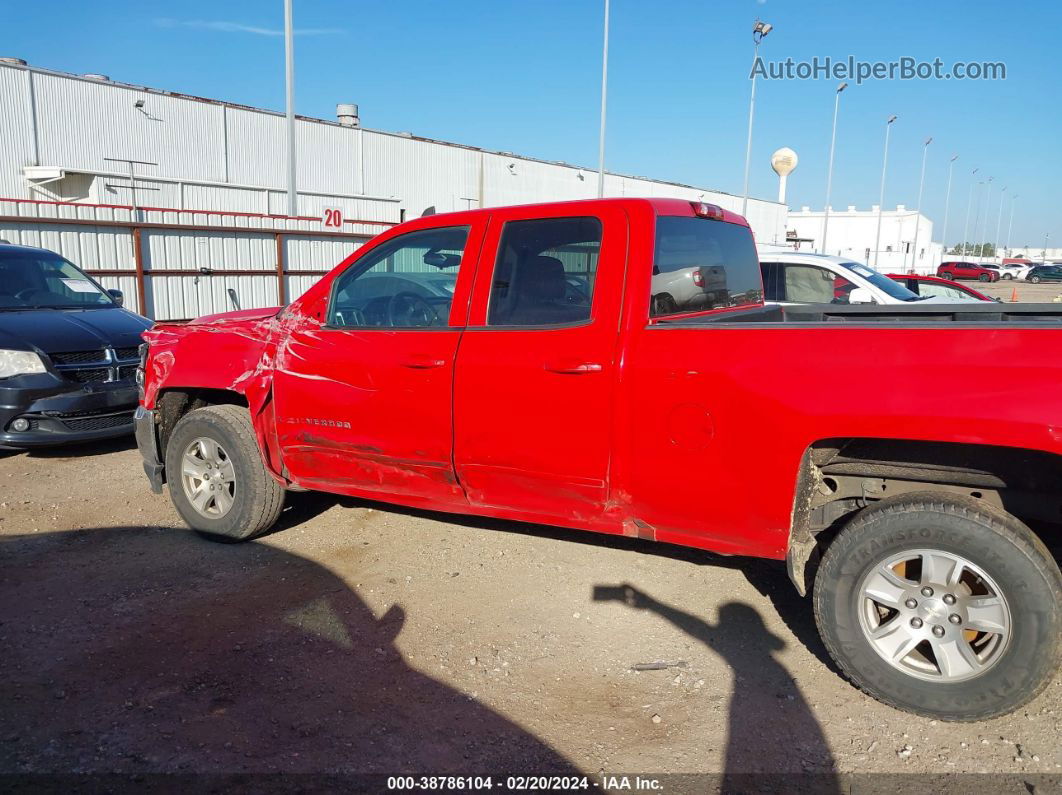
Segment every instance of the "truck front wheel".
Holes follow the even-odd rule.
[[[246,540],[266,530],[276,522],[283,506],[285,491],[266,471],[257,446],[255,433],[247,409],[232,405],[216,405],[197,409],[187,414],[177,423],[167,445],[166,468],[171,499],[179,514],[190,527],[212,540],[231,542]]]
[[[887,499],[863,510],[840,532],[826,552],[816,576],[814,592],[815,619],[827,649],[846,676],[866,693],[896,708],[944,720],[964,721],[981,720],[1008,713],[1029,702],[1051,682],[1062,655],[1062,575],[1054,558],[1041,541],[1019,519],[973,498],[929,492]]]

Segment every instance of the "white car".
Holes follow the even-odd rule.
[[[1024,278],[1025,274],[1031,269],[1031,265],[1010,264],[982,263],[981,266],[987,268],[999,271],[1001,280],[1008,280]]]
[[[939,296],[922,297],[868,266],[843,257],[810,253],[768,251],[761,249],[759,254],[764,287],[764,302],[790,304],[813,303],[848,304],[874,304],[895,305],[915,302],[928,303],[948,303],[947,299]]]

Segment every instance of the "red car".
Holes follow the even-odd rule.
[[[289,491],[317,490],[442,511],[544,523],[738,555],[784,560],[799,594],[812,593],[819,631],[841,670],[866,692],[896,707],[943,719],[980,720],[1019,709],[1049,685],[1062,657],[1062,571],[1043,541],[1058,537],[1062,486],[1062,352],[1062,308],[1031,305],[766,305],[753,236],[744,218],[698,201],[623,198],[476,210],[418,218],[388,230],[359,249],[285,309],[253,309],[158,325],[144,334],[136,434],[148,479],[157,493],[166,485],[181,518],[206,537],[241,541],[271,528]],[[711,308],[653,303],[654,276],[691,266],[719,270]],[[586,597],[615,599],[631,608],[646,607],[633,586],[603,586]],[[455,275],[453,292],[442,295],[416,285],[443,272]],[[1005,385],[1007,400],[984,399],[992,384]],[[586,290],[565,289],[575,277]]]
[[[975,263],[959,261],[943,262],[938,268],[937,276],[944,279],[953,280],[963,279],[972,280],[978,280],[984,282],[992,282],[1000,280],[1000,274],[998,270],[987,268]]]
[[[887,276],[916,294],[925,297],[940,297],[958,302],[967,301],[997,301],[971,288],[953,281],[927,275],[913,274],[889,274]]]

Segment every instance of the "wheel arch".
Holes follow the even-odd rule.
[[[969,496],[1026,521],[1062,525],[1062,455],[1044,451],[983,444],[866,437],[842,437],[817,440],[804,450],[797,475],[786,560],[789,576],[802,596],[809,594],[819,559],[840,528],[864,508],[887,497],[912,492],[934,492]]]
[[[284,474],[277,446],[271,389],[253,406],[245,393],[230,389],[173,386],[160,390],[156,401],[158,445],[161,460],[165,461],[169,439],[178,422],[187,414],[200,408],[213,405],[232,405],[247,409],[250,414],[259,450],[266,468],[276,480],[286,486],[288,482]]]

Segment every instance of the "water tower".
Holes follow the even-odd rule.
[[[787,177],[798,166],[798,157],[795,151],[788,147],[784,147],[775,151],[771,157],[771,165],[773,169],[779,176],[778,202],[785,204]]]

